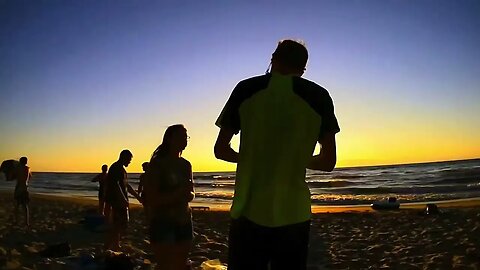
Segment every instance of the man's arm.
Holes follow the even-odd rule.
[[[142,200],[138,194],[135,190],[131,185],[127,183],[127,189],[128,193],[129,193],[135,197],[141,204],[142,202]]]
[[[119,181],[114,181],[116,182],[115,187],[116,198],[119,200],[121,200],[124,205],[124,206],[128,206],[128,200],[126,196],[128,196],[128,194],[124,194],[120,185]]]
[[[137,193],[140,194],[143,192],[144,179],[145,175],[146,174],[141,174],[139,178],[139,184],[137,188]]]
[[[329,172],[333,170],[336,164],[336,148],[335,133],[331,132],[332,133],[326,133],[323,138],[318,141],[322,145],[319,155],[314,155],[307,168],[309,169],[325,171]]]
[[[215,157],[222,160],[229,162],[236,163],[238,162],[238,156],[239,154],[231,148],[230,143],[230,142],[232,138],[235,133],[231,130],[226,128],[221,128],[216,141],[214,148]]]

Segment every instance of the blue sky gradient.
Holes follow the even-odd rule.
[[[138,170],[161,140],[165,128],[171,124],[184,123],[193,139],[185,153],[197,170],[222,170],[235,168],[213,158],[212,148],[218,130],[213,124],[234,86],[240,79],[264,73],[278,39],[297,38],[305,41],[310,53],[305,77],[327,88],[333,97],[342,132],[337,136],[339,147],[339,164],[345,166],[410,162],[479,157],[480,153],[480,105],[480,1],[302,1],[298,3],[290,1],[33,1],[0,1],[0,121],[2,128],[0,135],[0,158],[6,159],[29,155],[33,166],[41,170],[66,171],[92,171],[104,163],[112,163],[123,148],[130,148],[134,154],[133,170]],[[436,149],[446,142],[450,152]],[[392,147],[386,155],[384,147]]]

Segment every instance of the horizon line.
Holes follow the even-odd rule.
[[[370,165],[349,166],[341,167],[335,167],[335,169],[348,169],[359,168],[382,167],[395,166],[416,165],[425,164],[440,163],[444,163],[462,161],[467,161],[480,160],[480,156],[476,158],[458,159],[451,160],[429,161],[423,162],[401,163],[382,164]],[[86,173],[90,174],[91,173],[100,173],[97,171],[93,172],[81,171],[32,171],[32,173]],[[195,171],[192,173],[235,173],[235,171]],[[142,172],[128,172],[126,173],[140,174],[144,172]]]

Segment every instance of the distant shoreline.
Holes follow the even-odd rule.
[[[399,210],[404,210],[408,209],[412,210],[425,208],[426,204],[433,203],[442,208],[457,208],[480,207],[480,197],[474,197],[470,198],[436,201],[414,202],[406,203],[402,203]],[[351,212],[368,212],[375,211],[370,206],[370,204],[360,204],[358,205],[312,205],[312,213],[328,213]],[[31,198],[40,198],[53,200],[57,199],[63,201],[69,201],[86,205],[96,205],[97,201],[95,197],[64,194],[38,193],[31,193]],[[229,211],[231,204],[204,202],[191,202],[190,206],[205,206],[209,207],[211,211]],[[9,192],[8,190],[0,189],[0,195],[3,197],[7,197],[13,193],[13,191]],[[142,205],[134,199],[130,201],[131,208],[138,208]]]

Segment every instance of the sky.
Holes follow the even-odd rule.
[[[320,1],[114,1],[0,0],[0,160],[11,159],[27,156],[32,171],[83,172],[100,171],[101,165],[114,163],[122,149],[130,149],[134,156],[128,172],[141,172],[141,163],[148,161],[153,151],[161,142],[164,131],[171,124],[184,123],[191,138],[183,156],[192,163],[194,171],[233,171],[236,165],[214,159],[213,146],[219,130],[214,123],[237,82],[248,77],[264,74],[278,41],[287,38],[304,40],[309,52],[309,59],[304,77],[326,88],[334,101],[335,111],[341,130],[337,135],[337,167],[409,163],[476,158],[480,156],[480,2],[463,0],[375,1],[370,0]],[[239,140],[237,135],[232,144],[237,149]]]

